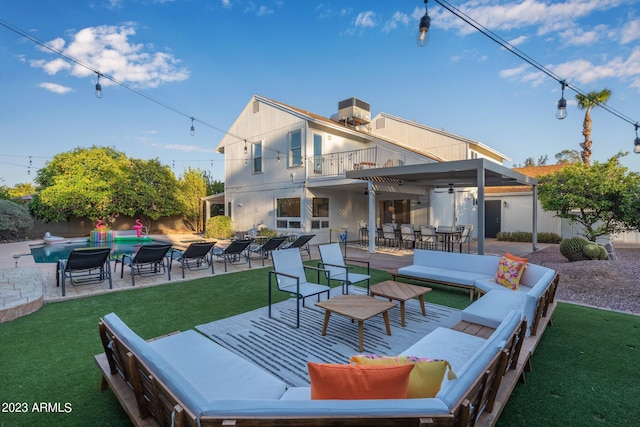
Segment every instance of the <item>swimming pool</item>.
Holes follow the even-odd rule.
[[[88,241],[79,243],[59,244],[52,245],[46,244],[42,244],[30,246],[31,255],[36,263],[57,263],[59,260],[68,258],[71,251],[79,248],[102,247],[107,246],[111,248],[111,260],[118,258],[125,254],[132,254],[136,252],[140,246],[155,243],[168,243],[163,241],[153,240],[142,242],[137,242],[119,243],[114,242],[106,243],[93,243]]]

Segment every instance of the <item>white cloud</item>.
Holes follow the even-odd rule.
[[[367,12],[362,12],[357,15],[355,22],[355,26],[358,27],[374,27],[376,26],[375,19],[375,12],[371,11],[365,11]]]
[[[391,19],[385,24],[382,30],[384,32],[389,32],[397,28],[398,24],[408,25],[410,21],[409,16],[403,13],[399,12],[395,12]]]
[[[43,82],[38,85],[38,87],[40,87],[49,91],[59,94],[65,94],[71,91],[73,89],[72,88],[64,86],[54,83],[47,82]]]
[[[456,7],[462,12],[490,30],[511,30],[532,27],[538,27],[537,32],[542,35],[574,26],[573,23],[595,11],[610,9],[621,4],[624,0],[568,0],[561,2],[556,2],[537,0],[525,0],[521,2],[516,2],[500,0],[472,0]],[[432,25],[441,27],[458,29],[461,34],[469,34],[475,32],[474,28],[448,11],[438,8],[429,13],[432,17]]]
[[[574,28],[568,29],[559,33],[559,38],[563,41],[565,46],[585,46],[594,44],[600,40],[604,39],[609,31],[607,25],[599,25],[590,31],[586,31],[580,28]]]
[[[164,83],[185,80],[189,78],[189,71],[179,66],[180,61],[171,54],[163,52],[154,52],[142,44],[133,44],[129,39],[136,34],[135,28],[131,24],[120,26],[101,26],[84,28],[71,37],[68,43],[62,38],[56,38],[47,44],[63,54],[125,84],[131,84],[137,87],[156,87]],[[49,60],[40,59],[30,61],[31,66],[43,69],[47,74],[54,75],[62,71],[78,77],[85,77],[94,75],[93,71],[77,63],[69,62],[60,58]],[[101,81],[105,86],[111,84],[107,78]]]
[[[217,151],[213,148],[205,148],[193,145],[173,144],[165,144],[160,146],[165,149],[172,150],[188,152],[215,153]]]
[[[621,34],[621,43],[627,44],[636,40],[640,39],[640,19],[636,19],[636,20],[626,23],[622,29]]]
[[[526,36],[522,35],[511,40],[508,42],[513,46],[518,46],[526,42],[529,38],[530,37]]]
[[[225,8],[230,8],[231,6],[231,0],[221,0],[222,6]]]

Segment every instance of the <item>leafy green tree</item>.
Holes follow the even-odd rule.
[[[46,221],[63,221],[71,217],[86,218],[93,221],[100,219],[110,221],[120,214],[120,206],[113,202],[121,184],[130,175],[129,163],[124,153],[108,147],[93,147],[87,148],[79,147],[69,152],[58,154],[38,172],[35,181],[38,186],[38,190],[30,205],[31,211],[39,218]]]
[[[40,219],[47,221],[62,221],[72,217],[84,218],[94,221],[101,219],[107,223],[122,215],[141,219],[148,225],[162,217],[178,215],[182,212],[181,205],[176,196],[177,190],[177,180],[169,167],[163,165],[156,159],[149,160],[131,159],[121,152],[109,147],[93,147],[87,148],[77,148],[69,152],[58,154],[38,172],[35,180],[38,185],[38,190],[30,205],[31,212]]]
[[[627,154],[620,153],[603,163],[595,162],[591,167],[586,163],[580,162],[567,166],[552,174],[538,178],[539,196],[543,210],[556,211],[558,216],[582,224],[584,228],[584,236],[594,242],[597,237],[640,229],[640,174],[632,172],[620,164],[620,158]]]
[[[578,108],[585,111],[585,115],[583,123],[583,131],[584,141],[579,145],[582,149],[581,156],[583,162],[588,165],[590,164],[592,141],[591,142],[592,121],[590,113],[591,109],[601,104],[605,104],[611,95],[612,91],[606,88],[598,92],[592,91],[585,95],[577,94],[576,97]]]
[[[9,189],[9,195],[13,198],[20,198],[24,196],[32,195],[36,192],[36,188],[33,184],[27,183],[18,183],[13,187]]]
[[[178,190],[178,183],[169,166],[162,165],[158,159],[145,160],[137,159],[129,159],[129,173],[120,185],[116,198],[120,213],[133,218],[140,218],[148,227],[152,222],[164,217],[178,215],[182,212],[181,205],[176,195]]]
[[[206,195],[206,181],[203,170],[197,169],[187,168],[178,181],[178,191],[177,196],[183,207],[185,225],[195,232],[198,228],[198,223],[201,213],[201,206],[200,199]]]
[[[555,157],[557,164],[561,164],[574,163],[581,161],[580,153],[576,150],[571,150],[565,149],[555,155]]]

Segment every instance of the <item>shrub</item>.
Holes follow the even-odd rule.
[[[595,243],[589,243],[585,245],[584,245],[583,249],[582,249],[585,256],[590,259],[593,260],[599,259],[600,253],[599,245]]]
[[[33,220],[27,208],[8,200],[0,200],[0,240],[6,241],[23,239],[28,237],[28,232],[33,228]]]
[[[497,235],[497,240],[501,241],[524,242],[532,242],[532,232],[518,231],[514,232],[499,232]],[[537,241],[540,243],[551,243],[556,244],[561,242],[561,236],[555,233],[549,232],[539,232],[537,235]]]
[[[257,234],[258,236],[271,237],[276,237],[277,235],[277,231],[269,228],[265,226],[261,227],[258,227]]]
[[[576,261],[589,259],[585,255],[583,251],[584,246],[591,243],[586,239],[582,237],[573,237],[562,240],[559,246],[560,253],[564,256],[570,261]]]
[[[216,216],[209,219],[206,223],[206,227],[205,236],[208,238],[230,238],[234,236],[234,233],[231,224],[231,218],[227,216]]]

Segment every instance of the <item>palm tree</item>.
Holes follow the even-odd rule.
[[[583,125],[583,130],[584,142],[580,143],[580,147],[582,148],[581,155],[583,163],[589,165],[590,163],[592,141],[590,140],[592,119],[591,121],[590,111],[592,108],[605,103],[611,95],[611,90],[606,88],[599,92],[593,91],[585,95],[580,94],[576,95],[577,105],[579,109],[586,110]]]

